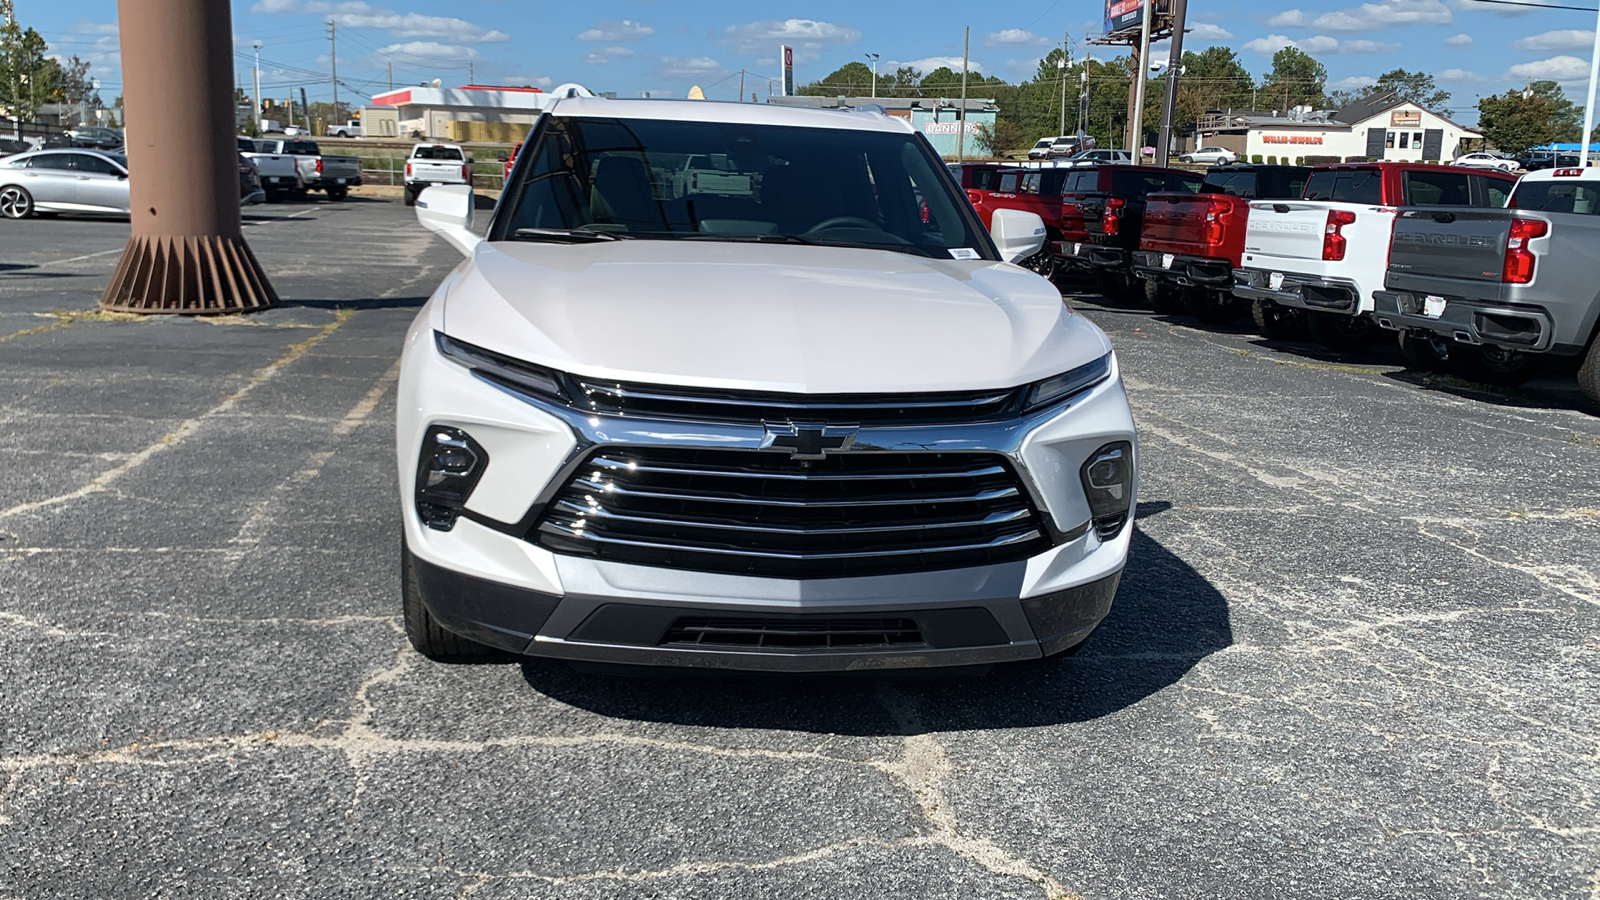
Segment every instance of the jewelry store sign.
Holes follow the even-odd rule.
[[[1421,111],[1396,111],[1391,113],[1391,127],[1419,127],[1421,124]]]

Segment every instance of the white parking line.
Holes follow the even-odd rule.
[[[39,264],[42,265],[55,265],[68,263],[121,253],[124,248],[119,247],[114,249],[58,260],[54,260]]]

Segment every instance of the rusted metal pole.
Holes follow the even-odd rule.
[[[216,314],[262,309],[277,305],[277,297],[241,234],[233,79],[231,14],[228,0],[118,0],[124,89],[126,149],[130,166],[131,238],[100,301],[103,308],[138,313]]]

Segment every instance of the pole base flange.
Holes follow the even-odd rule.
[[[151,314],[212,315],[257,311],[279,306],[279,300],[243,236],[151,236],[133,235],[99,301],[102,310]]]

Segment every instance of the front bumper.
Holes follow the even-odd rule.
[[[1553,349],[1554,319],[1548,311],[1538,306],[1491,303],[1454,296],[1443,296],[1444,307],[1438,316],[1425,315],[1426,296],[1408,292],[1376,291],[1374,295],[1375,310],[1372,316],[1381,327],[1393,330],[1421,330],[1444,336],[1465,344],[1489,344],[1527,351],[1546,352]]]
[[[1233,295],[1248,300],[1260,300],[1298,309],[1355,316],[1360,313],[1360,288],[1354,281],[1295,273],[1278,273],[1260,269],[1241,268],[1233,270]],[[1277,288],[1272,286],[1273,276],[1281,276],[1281,282]]]
[[[1147,280],[1157,280],[1179,285],[1218,288],[1226,291],[1234,285],[1233,267],[1228,260],[1141,250],[1132,253],[1132,266],[1136,275]]]
[[[501,389],[438,354],[428,305],[409,334],[401,376],[397,436],[404,525],[423,600],[434,618],[451,631],[512,652],[598,663],[806,672],[978,665],[1041,657],[1080,643],[1109,611],[1132,538],[1131,521],[1104,541],[1088,525],[1090,513],[1077,478],[1080,464],[1109,441],[1135,441],[1131,416],[1115,366],[1111,379],[1060,407],[1015,422],[939,426],[937,437],[926,428],[862,428],[856,444],[902,451],[908,446],[1004,452],[1062,540],[1030,558],[963,568],[884,575],[795,579],[663,568],[551,552],[526,538],[529,525],[578,463],[598,444],[696,446],[699,438],[723,447],[760,438],[742,426],[578,416],[569,409]],[[448,532],[423,527],[412,497],[417,452],[427,428],[446,425],[464,430],[484,446],[489,461],[463,515]],[[673,623],[692,618],[760,622],[774,629],[819,627],[818,622],[911,620],[921,641],[867,646],[746,647],[671,639]]]

